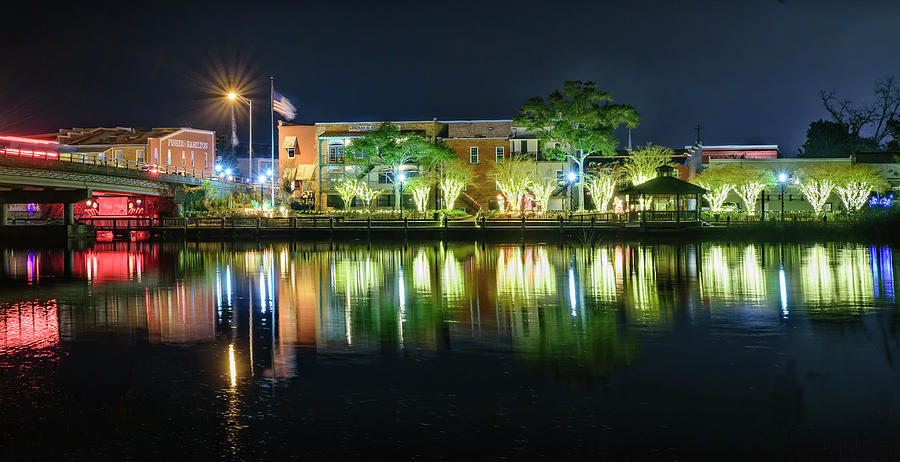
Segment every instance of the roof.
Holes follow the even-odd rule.
[[[116,127],[110,128],[98,127],[96,128],[74,128],[70,130],[61,129],[57,137],[60,144],[73,145],[144,145],[148,143],[149,138],[162,138],[188,128],[155,128],[148,131],[139,131],[126,127]]]
[[[357,138],[363,135],[367,131],[357,131],[339,130],[334,131],[326,131],[317,136],[320,138]],[[424,130],[401,130],[401,133],[414,133],[422,135],[426,135]]]
[[[632,195],[674,194],[702,194],[708,191],[701,187],[674,177],[662,176],[647,181],[639,185],[630,187],[620,192],[621,194]]]
[[[711,149],[716,150],[720,149],[725,150],[755,150],[753,149],[767,150],[778,149],[778,145],[702,145],[702,150]],[[685,149],[689,149],[693,146],[685,146]]]

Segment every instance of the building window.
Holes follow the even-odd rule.
[[[208,168],[208,153],[206,152],[204,152],[204,158],[203,156],[204,164],[204,168]]]
[[[136,152],[136,161],[139,163],[144,163],[145,161],[144,150],[139,148]]]
[[[470,163],[473,164],[478,164],[479,159],[478,158],[478,147],[470,147]]]
[[[328,148],[328,163],[343,163],[344,148],[343,144],[331,144]]]
[[[116,149],[118,150],[115,150],[115,157],[116,165],[119,165],[120,163],[124,163],[124,151],[120,149]]]
[[[496,162],[502,162],[504,159],[504,147],[496,147]]]
[[[193,168],[194,164],[194,153],[192,150],[190,158],[190,164]]]
[[[378,175],[378,183],[381,184],[391,184],[393,183],[392,179],[392,175],[391,172],[379,172]]]
[[[158,156],[158,148],[154,148],[154,156],[153,160],[154,164],[158,164],[159,163]]]
[[[172,156],[171,149],[168,149],[168,151],[167,164],[170,165],[172,164]]]
[[[288,158],[294,158],[295,154],[295,148],[291,147],[286,149]]]
[[[182,151],[182,166],[184,167],[186,163],[186,160],[185,151]]]

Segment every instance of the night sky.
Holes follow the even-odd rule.
[[[594,80],[619,102],[635,105],[643,117],[633,135],[634,143],[652,142],[677,147],[693,142],[695,124],[703,123],[705,144],[779,144],[786,155],[794,155],[810,121],[826,116],[817,96],[818,89],[837,89],[839,96],[868,100],[874,80],[889,74],[900,76],[900,1],[877,2],[768,0],[737,2],[420,2],[362,2],[220,3],[173,6],[148,2],[55,6],[31,2],[33,9],[5,19],[0,72],[0,133],[45,133],[72,126],[190,126],[228,132],[228,110],[220,95],[228,86],[240,86],[255,102],[255,143],[268,146],[268,75],[276,76],[276,88],[301,109],[297,122],[442,119],[513,118],[527,97],[547,94],[567,80]],[[246,141],[246,113],[239,115],[239,134]]]

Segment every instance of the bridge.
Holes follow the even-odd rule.
[[[0,227],[7,227],[10,204],[63,204],[63,218],[62,223],[67,235],[79,234],[75,220],[75,204],[100,196],[173,197],[177,186],[197,186],[204,182],[209,182],[215,187],[217,195],[223,196],[237,192],[248,192],[250,187],[240,178],[218,176],[212,171],[196,170],[117,159],[109,159],[78,153],[57,152],[54,146],[41,146],[42,140],[0,136],[0,141],[6,141],[0,149]],[[6,235],[24,233],[8,230]]]

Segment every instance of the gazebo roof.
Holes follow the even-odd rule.
[[[639,185],[630,187],[620,191],[620,194],[627,195],[660,195],[689,194],[702,194],[708,191],[700,186],[672,177],[662,176],[647,181]]]

